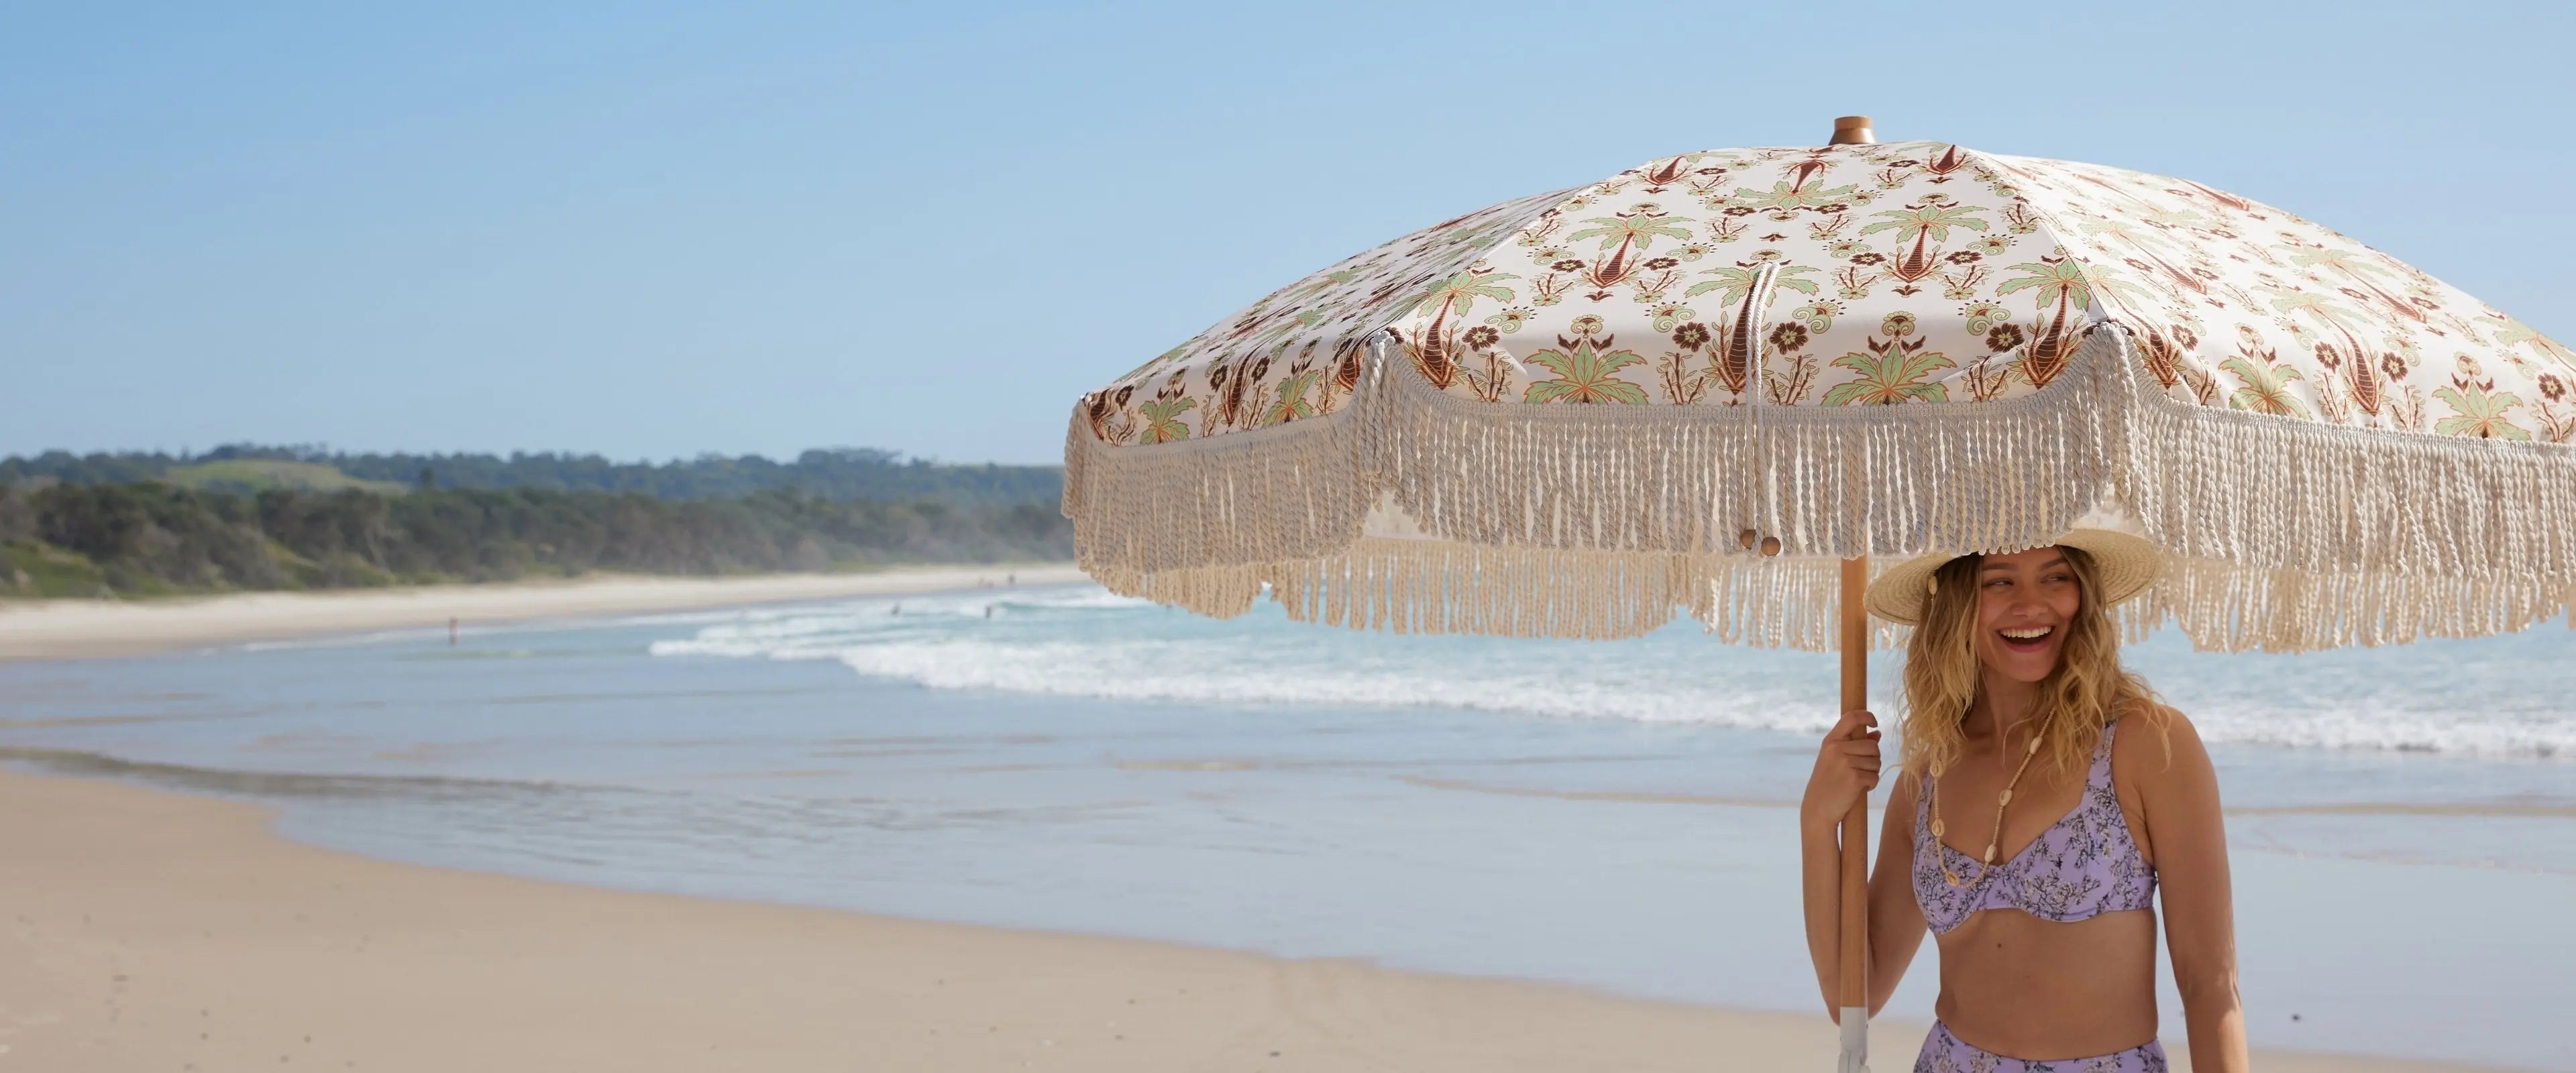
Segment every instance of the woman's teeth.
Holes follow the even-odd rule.
[[[2043,638],[2052,632],[2051,628],[2041,627],[2022,629],[2005,629],[1998,632],[2007,639],[2019,641],[2029,641]]]

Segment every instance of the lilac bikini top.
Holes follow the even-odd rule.
[[[2083,794],[2075,808],[2014,857],[1979,871],[1978,862],[1935,838],[1930,831],[1929,809],[1933,788],[1926,785],[1918,795],[1912,875],[1915,898],[1932,932],[1948,933],[1981,909],[2013,908],[2050,921],[2075,922],[2110,912],[2150,908],[2157,876],[2135,843],[2111,780],[2110,761],[2116,723],[2106,725],[2089,768]],[[1967,883],[1955,887],[1944,877],[1943,860]]]

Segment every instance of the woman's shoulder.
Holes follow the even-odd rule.
[[[2180,711],[2152,694],[2124,698],[2114,702],[2109,722],[2125,728],[2135,724],[2148,725],[2160,730],[2189,725],[2189,719]]]
[[[1893,767],[1894,776],[1889,785],[1887,799],[1884,806],[1885,832],[1889,837],[1903,836],[1911,838],[1918,809],[1921,805],[1920,783],[1921,775],[1915,765],[1908,764]]]
[[[1890,781],[1889,806],[1910,805],[1920,792],[1920,782],[1923,776],[1918,765],[1908,763],[1893,766],[1894,778]]]
[[[2151,697],[2135,701],[2114,724],[2118,730],[2112,748],[2113,772],[2143,784],[2158,781],[2181,768],[2205,768],[2209,763],[2204,744],[2193,720],[2177,709]]]

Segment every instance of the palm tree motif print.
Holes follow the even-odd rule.
[[[2049,315],[2021,362],[2021,369],[2034,388],[2044,387],[2062,372],[2076,345],[2079,332],[2071,319],[2092,305],[2092,285],[2081,265],[2063,256],[2009,266],[2011,271],[2024,273],[1997,286],[1998,296],[2033,291],[2037,308]]]
[[[2277,415],[2307,416],[2307,407],[2292,393],[2290,382],[2305,379],[2302,371],[2294,367],[2278,364],[2274,351],[2249,349],[2220,363],[2220,369],[2236,378],[2243,385],[2229,396],[2230,405],[2237,409]]]
[[[2152,375],[2165,387],[2172,387],[2182,378],[2182,371],[2189,361],[2189,356],[2196,346],[2197,334],[2184,325],[2156,326],[2150,325],[2142,328],[2137,334],[2140,354]]]
[[[1340,420],[1369,368],[1369,340],[1388,333],[1388,377],[1411,378],[1464,399],[1496,405],[1556,402],[1724,406],[1760,399],[1773,405],[1975,404],[2027,396],[2065,378],[2076,348],[2098,322],[2120,328],[2147,387],[2175,405],[2246,409],[2327,424],[2444,436],[2576,441],[2576,353],[2419,271],[2292,215],[2177,179],[2076,163],[1995,156],[1942,142],[1723,151],[1658,158],[1594,184],[1471,212],[1352,256],[1255,302],[1078,403],[1075,428],[1100,444],[1157,445],[1297,422]],[[2452,379],[2450,354],[2466,351],[2485,371]],[[1916,327],[1891,335],[1883,325],[1900,313]],[[1786,302],[1755,294],[1764,273]],[[1641,341],[1632,361],[1606,340]]]
[[[1830,207],[1849,203],[1857,190],[1856,184],[1827,187],[1811,187],[1807,185],[1825,169],[1821,162],[1803,161],[1766,191],[1738,188],[1729,199],[1729,208],[1755,212],[1769,212],[1773,220],[1786,221],[1794,218],[1795,211],[1828,211]]]
[[[2445,386],[2434,391],[2433,396],[2451,407],[2455,413],[2436,422],[2436,431],[2443,434],[2522,441],[2531,440],[2530,433],[2512,423],[2506,414],[2522,404],[2520,398],[2511,392],[2491,392],[2486,386]]]
[[[1569,233],[1566,237],[1569,242],[1598,238],[1600,252],[1611,252],[1614,246],[1642,251],[1650,249],[1654,239],[1659,236],[1685,241],[1691,237],[1689,228],[1684,224],[1671,220],[1671,216],[1652,203],[1645,203],[1633,210],[1609,216],[1588,218],[1583,222],[1594,226]]]
[[[1151,400],[1138,408],[1143,427],[1138,439],[1140,443],[1153,444],[1189,438],[1190,430],[1181,415],[1197,406],[1197,400],[1185,397]]]
[[[1321,369],[1308,369],[1295,372],[1280,381],[1275,399],[1264,413],[1262,424],[1268,426],[1316,416],[1316,411],[1306,398],[1306,393],[1314,388],[1324,375]]]
[[[2456,370],[2448,385],[2431,393],[2453,410],[2453,415],[2439,420],[2435,426],[2436,433],[2528,442],[2532,437],[2505,415],[2522,404],[2520,397],[2512,392],[2498,392],[2494,378],[2484,375],[2481,365],[2465,353],[2456,358]]]
[[[1479,298],[1508,304],[1516,299],[1515,291],[1502,283],[1519,278],[1479,265],[1451,276],[1431,288],[1415,305],[1416,314],[1436,310],[1435,321],[1446,318],[1452,312],[1464,314]]]
[[[2089,219],[2079,226],[2080,231],[2095,242],[2096,248],[2116,256],[2123,246],[2135,259],[2130,266],[2142,269],[2145,275],[2168,285],[2163,291],[2177,301],[2191,301],[2209,293],[2209,282],[2201,275],[2176,263],[2175,258],[2188,258],[2173,242],[2156,229],[2131,220],[2112,218]]]
[[[2025,274],[1998,285],[1998,295],[2008,295],[2027,290],[2035,290],[2036,305],[2043,313],[2051,313],[2051,320],[2063,320],[2073,310],[2089,305],[2092,299],[2091,283],[2080,265],[2062,256],[2009,266],[2009,270]]]
[[[1562,191],[1526,198],[1448,220],[1362,253],[1286,287],[1126,375],[1117,386],[1131,386],[1178,373],[1188,382],[1179,395],[1195,401],[1185,408],[1174,399],[1160,399],[1176,413],[1195,413],[1199,437],[1259,426],[1272,409],[1277,385],[1252,376],[1248,356],[1261,353],[1345,353],[1410,310],[1424,294],[1461,272],[1574,191]],[[1332,379],[1303,394],[1307,406],[1320,416],[1356,381],[1338,364]],[[1115,433],[1126,428],[1130,441],[1142,441],[1111,406],[1093,426],[1103,442],[1120,442]],[[1284,360],[1264,374],[1286,376],[1297,372]]]
[[[2488,325],[2494,330],[2493,343],[2496,347],[2510,351],[2514,347],[2528,345],[2542,357],[2553,359],[2568,369],[2576,369],[2576,352],[2544,336],[2521,321],[2489,309],[2486,315],[2478,318],[2479,323]]]
[[[1956,366],[1954,361],[1942,353],[1925,350],[1927,340],[1912,337],[1917,326],[1911,315],[1893,314],[1880,325],[1886,340],[1870,337],[1868,350],[1848,353],[1834,360],[1830,365],[1851,370],[1859,377],[1829,389],[1822,400],[1828,405],[1890,405],[1909,401],[1948,402],[1946,385],[1926,382],[1930,374]]]
[[[1763,308],[1779,283],[1780,267],[1777,262],[1765,261],[1755,268],[1750,280],[1733,301],[1737,307],[1721,326],[1722,341],[1711,354],[1712,376],[1732,396],[1742,396],[1753,382],[1755,366],[1760,362],[1759,347]]]
[[[2395,274],[2386,266],[2376,263],[2360,251],[2314,243],[2286,242],[2275,247],[2286,254],[2289,265],[2301,268],[2323,268],[2340,276],[2352,286],[2368,292],[2387,313],[2421,324],[2427,320],[2427,308],[2439,308],[2433,300],[2425,299],[2421,305],[2414,299],[2392,293],[2381,285]]]
[[[1587,336],[1573,339],[1559,339],[1557,348],[1537,351],[1527,359],[1529,363],[1542,366],[1557,374],[1556,378],[1534,382],[1526,389],[1524,400],[1533,403],[1616,403],[1642,405],[1650,401],[1641,386],[1616,378],[1617,370],[1646,362],[1644,357],[1630,350],[1602,350],[1614,342],[1609,338],[1595,339]]]
[[[1662,193],[1692,173],[1700,157],[1697,153],[1656,160],[1621,174],[1635,177],[1646,184],[1642,190],[1646,193]]]
[[[1480,297],[1507,304],[1515,299],[1515,292],[1501,283],[1518,277],[1497,273],[1481,263],[1436,285],[1415,304],[1416,314],[1433,309],[1432,320],[1408,346],[1410,355],[1428,380],[1445,389],[1457,377],[1458,326],[1447,319],[1453,311],[1462,314]]]
[[[1960,205],[1955,199],[1937,192],[1897,210],[1883,210],[1872,214],[1880,220],[1860,229],[1860,236],[1897,231],[1898,253],[1885,270],[1905,284],[1896,293],[1911,294],[1913,284],[1936,273],[1942,267],[1941,254],[1953,227],[1982,232],[1991,225],[1975,215],[1976,209]],[[1971,252],[1965,264],[1971,264],[1978,255]]]
[[[1923,168],[1931,183],[1939,184],[1948,182],[1952,174],[1968,167],[1971,159],[1956,145],[1950,145],[1923,163]]]
[[[1644,203],[1629,211],[1609,216],[1588,218],[1583,222],[1595,225],[1566,235],[1568,242],[1599,238],[1598,254],[1584,271],[1584,280],[1595,288],[1592,297],[1596,301],[1608,299],[1610,289],[1633,275],[1637,269],[1638,254],[1651,248],[1655,238],[1661,236],[1685,241],[1691,236],[1688,227],[1671,220],[1670,215],[1653,203]]]
[[[2353,329],[2358,325],[2366,325],[2368,318],[2320,293],[2302,290],[2275,289],[2270,304],[2275,312],[2301,315],[2317,321],[2344,341],[2340,348],[2330,341],[2317,344],[2317,360],[2330,378],[2340,371],[2355,405],[2372,417],[2378,416],[2385,402],[2381,383],[2373,368],[2374,356],[2365,352]],[[2320,410],[2330,410],[2330,389],[2319,393]]]
[[[1717,278],[1693,284],[1684,291],[1685,298],[1695,298],[1710,292],[1720,293],[1719,302],[1730,305],[1740,304],[1753,290],[1757,279],[1766,266],[1776,262],[1739,263],[1734,265],[1704,270],[1700,273]],[[1816,265],[1776,264],[1773,286],[1794,290],[1812,297],[1819,292],[1816,282],[1795,278],[1800,275],[1817,271]]]

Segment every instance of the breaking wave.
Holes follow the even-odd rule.
[[[1541,717],[1716,725],[1809,734],[1831,725],[1832,656],[1723,646],[1685,623],[1631,641],[1598,642],[1389,635],[1291,623],[1270,604],[1229,622],[1210,620],[1088,588],[873,600],[743,613],[651,647],[655,655],[835,661],[861,673],[938,689],[983,689],[1140,702],[1462,708]],[[2511,637],[2291,657],[2194,653],[2171,633],[2130,650],[2130,660],[2213,741],[2309,748],[2381,750],[2542,759],[2576,757],[2576,634],[2545,627]],[[1896,664],[1884,655],[1874,661],[1873,681],[1889,683]],[[1895,708],[1883,689],[1876,702],[1883,713]]]

